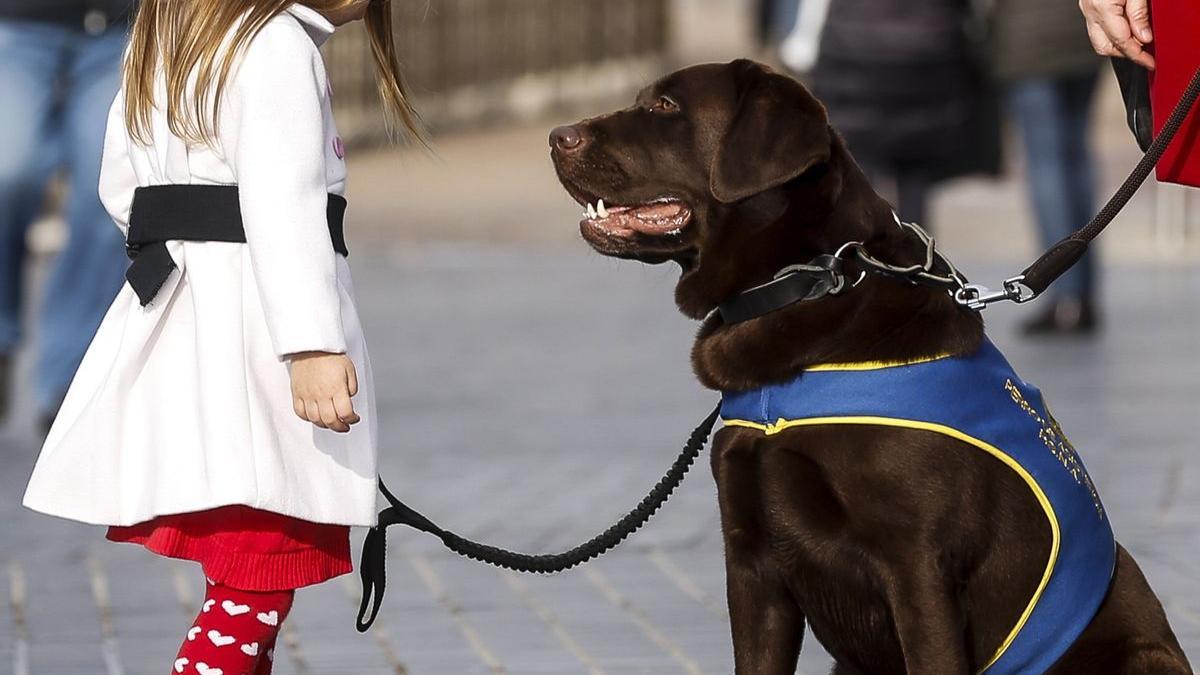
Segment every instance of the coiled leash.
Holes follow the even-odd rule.
[[[998,291],[968,281],[936,248],[934,238],[917,225],[896,220],[897,224],[911,232],[926,248],[923,262],[903,267],[874,258],[860,242],[848,242],[831,255],[820,255],[807,264],[790,266],[777,273],[772,281],[743,292],[720,305],[717,310],[727,325],[742,322],[797,303],[836,295],[859,284],[869,273],[946,290],[962,306],[978,311],[1003,300],[1021,304],[1033,300],[1083,256],[1089,245],[1113,220],[1147,178],[1179,130],[1200,95],[1200,73],[1199,69],[1162,129],[1124,183],[1091,222],[1054,245],[1021,274],[1006,280]],[[395,497],[380,480],[379,487],[390,506],[380,513],[378,524],[367,533],[360,564],[363,593],[356,625],[360,633],[369,630],[380,610],[386,586],[386,528],[395,525],[406,525],[439,538],[448,549],[467,558],[519,572],[549,574],[571,569],[609,551],[646,524],[680,484],[705,445],[721,413],[719,405],[690,435],[681,454],[647,496],[632,510],[607,530],[581,545],[559,554],[529,555],[471,541],[442,528]],[[844,264],[852,260],[862,272],[852,283],[844,274]],[[1144,116],[1135,119],[1144,131]]]
[[[356,625],[359,632],[366,632],[374,622],[382,603],[386,586],[386,529],[393,525],[406,525],[439,538],[447,548],[461,556],[503,568],[521,572],[547,574],[568,570],[607,552],[645,525],[677,488],[704,448],[720,415],[719,404],[690,435],[681,453],[663,477],[637,506],[605,531],[582,544],[563,553],[540,555],[523,554],[468,540],[440,527],[396,498],[380,480],[380,489],[390,506],[380,513],[378,524],[369,530],[364,543],[360,566],[363,593]]]

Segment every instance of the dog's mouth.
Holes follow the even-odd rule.
[[[635,194],[610,198],[582,186],[565,174],[562,167],[556,162],[562,185],[571,197],[585,209],[579,225],[581,235],[590,246],[604,255],[656,264],[678,258],[692,246],[689,226],[695,221],[693,206],[683,199],[667,192],[643,192],[650,197]]]
[[[692,219],[692,209],[681,200],[671,197],[661,197],[650,201],[633,205],[607,205],[603,199],[585,202],[586,210],[580,224],[582,229],[614,237],[628,238],[639,234],[654,237],[679,236]]]

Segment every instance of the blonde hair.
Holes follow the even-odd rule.
[[[191,143],[208,143],[215,138],[218,110],[237,55],[271,19],[298,0],[141,0],[132,29],[130,46],[124,66],[125,122],[131,136],[144,144],[150,139],[151,114],[156,104],[165,105],[169,129],[177,136]],[[399,64],[391,23],[390,0],[371,0],[364,20],[376,69],[377,88],[385,111],[390,134],[398,124],[417,140],[425,140],[421,122],[411,104]],[[302,4],[320,12],[348,7],[357,0],[300,0]],[[166,101],[154,101],[155,71],[161,60],[166,82]],[[228,43],[225,37],[237,27]],[[193,72],[196,80],[188,86]]]

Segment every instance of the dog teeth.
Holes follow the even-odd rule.
[[[587,206],[587,214],[589,218],[594,219],[597,217],[597,212],[593,204],[589,203]]]
[[[596,210],[600,218],[607,218],[609,214],[602,199],[601,198],[598,202]]]

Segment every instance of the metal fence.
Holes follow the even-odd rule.
[[[660,71],[668,49],[668,0],[392,0],[396,36],[402,63],[420,113],[431,128],[482,124],[504,119],[535,116],[552,109],[605,101],[628,94]],[[362,143],[384,138],[368,45],[361,29],[341,30],[325,47],[325,56],[336,93],[334,100],[340,132],[349,140]]]

